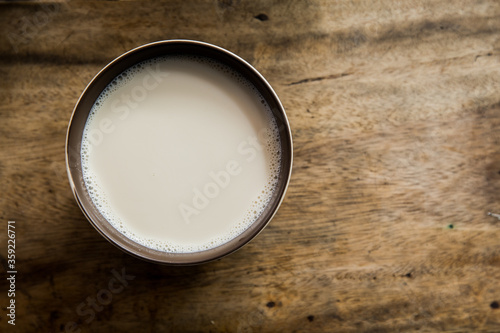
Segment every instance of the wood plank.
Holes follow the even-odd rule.
[[[76,322],[81,332],[137,331],[206,332],[384,332],[401,331],[494,332],[500,330],[500,245],[500,222],[486,212],[500,212],[500,72],[499,59],[500,3],[492,0],[414,1],[262,1],[230,0],[185,2],[180,0],[165,2],[0,2],[0,159],[0,222],[5,226],[0,235],[2,265],[6,266],[6,221],[16,220],[18,272],[16,299],[17,331],[65,332],[67,323]],[[293,175],[287,196],[275,219],[255,240],[234,254],[213,263],[191,267],[167,267],[146,263],[121,252],[100,236],[83,217],[69,189],[64,163],[64,145],[67,125],[78,96],[98,70],[121,53],[148,42],[173,38],[197,39],[223,46],[251,62],[272,84],[286,108],[293,131],[295,160]],[[108,282],[123,269],[134,278],[99,311],[78,314],[77,308],[109,287]],[[6,314],[8,283],[3,277],[0,281],[2,312]],[[14,331],[3,314],[0,318],[1,331]]]

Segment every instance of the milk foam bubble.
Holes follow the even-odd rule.
[[[269,106],[254,86],[242,76],[227,66],[208,58],[192,56],[172,56],[156,58],[137,64],[117,76],[104,90],[95,102],[88,117],[82,139],[81,157],[84,179],[89,195],[99,211],[113,227],[130,239],[151,249],[175,253],[199,252],[219,246],[239,236],[255,222],[270,201],[276,186],[280,170],[281,154],[279,131]]]

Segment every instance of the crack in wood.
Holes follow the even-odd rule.
[[[351,73],[342,73],[338,74],[333,74],[325,76],[312,78],[308,78],[293,82],[292,82],[288,84],[289,86],[306,83],[318,81],[333,79],[335,79],[347,76],[353,74]]]

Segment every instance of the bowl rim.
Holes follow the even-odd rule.
[[[267,80],[248,62],[234,53],[223,48],[206,42],[187,39],[170,39],[145,44],[132,49],[115,58],[105,66],[92,78],[83,91],[73,109],[66,133],[65,154],[66,169],[70,186],[78,206],[92,226],[108,241],[123,251],[143,260],[155,263],[171,265],[194,265],[208,262],[222,258],[238,250],[255,238],[270,222],[276,214],[283,201],[291,179],[293,162],[293,145],[291,129],[285,110],[278,96]],[[272,98],[277,114],[273,111],[275,118],[279,117],[280,123],[285,128],[280,128],[280,138],[282,130],[285,136],[283,144],[287,145],[287,152],[281,156],[288,156],[287,161],[281,161],[289,166],[285,172],[280,171],[280,176],[284,181],[276,199],[275,194],[266,208],[273,207],[267,217],[258,224],[259,218],[246,230],[238,236],[227,242],[212,249],[197,252],[181,253],[171,253],[148,248],[131,240],[119,232],[103,217],[99,218],[87,210],[88,204],[98,211],[92,201],[85,198],[82,187],[86,190],[86,186],[83,180],[75,180],[73,172],[78,172],[78,168],[70,164],[71,150],[81,153],[73,148],[70,141],[75,118],[81,107],[81,103],[98,81],[102,79],[103,73],[107,73],[115,65],[126,61],[131,56],[152,48],[180,44],[191,47],[207,48],[233,59],[244,68],[250,71]],[[90,111],[91,105],[87,112],[85,119]],[[116,231],[110,233],[110,227]],[[115,77],[121,72],[117,72]]]

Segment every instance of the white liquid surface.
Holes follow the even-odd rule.
[[[269,201],[276,185],[281,155],[278,128],[269,108],[260,95],[249,83],[226,67],[203,58],[170,58],[153,59],[130,68],[115,79],[100,96],[93,107],[85,127],[81,152],[85,183],[93,201],[103,216],[121,233],[136,242],[156,250],[181,253],[201,251],[221,245],[238,236],[256,220]]]

